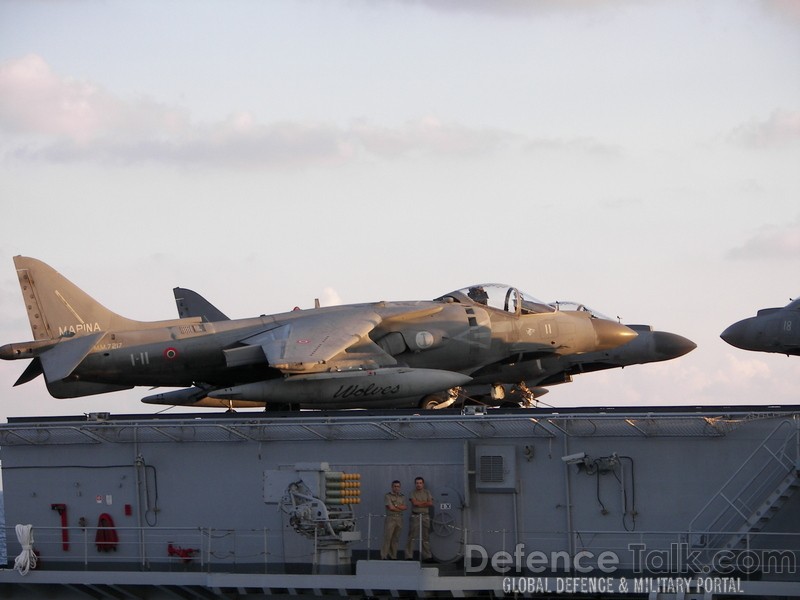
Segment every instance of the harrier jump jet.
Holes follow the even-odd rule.
[[[44,262],[19,255],[14,259],[34,340],[0,347],[0,359],[33,359],[15,385],[29,382],[42,373],[51,396],[62,398],[77,397],[144,386],[185,388],[149,396],[142,401],[159,404],[226,407],[261,406],[272,408],[434,407],[454,401],[452,390],[472,381],[472,374],[491,365],[607,350],[634,340],[636,331],[613,321],[597,318],[587,311],[558,310],[509,286],[496,284],[464,288],[430,301],[380,302],[319,308],[233,320],[216,310],[207,318],[197,316],[154,322],[133,321],[108,310]]]
[[[731,325],[722,332],[721,339],[734,346],[745,350],[778,353],[796,356],[800,355],[800,298],[796,298],[783,308],[767,308],[758,310],[757,315],[737,322]]]
[[[519,356],[490,364],[471,373],[472,381],[463,387],[464,399],[483,404],[507,406],[534,406],[540,397],[548,392],[547,387],[558,384],[571,382],[574,375],[609,369],[669,360],[680,357],[696,348],[696,343],[678,334],[655,330],[651,325],[627,324],[629,328],[635,331],[638,335],[626,343],[612,348],[577,354],[560,354],[546,355],[536,359],[519,360]],[[229,319],[220,310],[195,291],[178,287],[173,290],[180,317],[201,317],[206,321]],[[593,319],[613,320],[581,303],[557,301],[538,308],[542,311],[581,311],[590,313]],[[465,292],[481,300],[484,286],[475,286]]]

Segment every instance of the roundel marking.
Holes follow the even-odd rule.
[[[298,339],[297,342],[299,344],[306,344],[310,343],[310,340],[306,339]]]
[[[167,360],[172,360],[178,357],[178,352],[176,348],[172,347],[169,347],[164,350],[163,355]]]
[[[415,338],[416,344],[419,348],[423,349],[431,347],[434,343],[434,335],[426,331],[422,331],[417,333]]]

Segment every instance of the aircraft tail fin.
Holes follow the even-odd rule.
[[[132,329],[142,325],[140,322],[124,318],[103,306],[50,266],[41,261],[30,257],[16,256],[14,260],[22,293],[34,339],[39,340],[88,336],[103,331]]]
[[[185,288],[175,287],[173,291],[180,318],[197,317],[201,317],[204,322],[214,322],[230,320],[228,317],[198,293]]]

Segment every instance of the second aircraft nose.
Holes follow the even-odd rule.
[[[747,343],[749,323],[750,319],[744,319],[729,326],[722,332],[720,336],[724,341],[733,346],[743,349],[748,349],[748,345]]]
[[[614,348],[629,342],[635,338],[638,334],[633,330],[622,324],[606,319],[592,319],[592,323],[597,337],[597,350],[605,350]]]

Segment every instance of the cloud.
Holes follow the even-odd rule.
[[[194,124],[186,112],[147,100],[130,101],[117,97],[95,84],[61,77],[38,55],[29,55],[0,64],[0,131],[7,131],[4,158],[25,161],[40,160],[58,162],[93,161],[105,164],[133,164],[152,162],[190,166],[295,166],[345,162],[363,154],[392,158],[413,154],[446,155],[474,155],[494,151],[507,143],[520,140],[516,134],[490,129],[474,129],[428,116],[394,128],[377,126],[361,120],[343,128],[335,124],[305,121],[260,123],[253,113],[239,112],[218,123]]]
[[[619,147],[603,143],[591,138],[574,138],[568,139],[540,138],[542,139],[530,140],[525,143],[523,148],[525,152],[532,153],[537,153],[541,152],[552,153],[556,152],[571,155],[578,153],[603,158],[618,158],[623,154]]]
[[[800,111],[794,111],[781,109],[773,112],[766,120],[747,123],[736,128],[733,133],[733,138],[744,145],[756,148],[762,148],[780,146],[800,141]]]
[[[342,300],[338,292],[334,288],[328,287],[324,287],[320,300],[320,305],[325,307],[330,306],[337,306],[343,304]]]
[[[527,15],[536,15],[569,11],[585,11],[612,8],[627,4],[633,4],[635,0],[494,0],[490,1],[482,0],[395,0],[395,2],[406,5],[423,6],[436,11],[446,13],[473,13],[506,17],[523,17]]]
[[[764,9],[769,13],[771,13],[783,23],[788,23],[796,26],[800,24],[800,3],[795,0],[762,0],[761,3]]]
[[[375,126],[363,121],[355,123],[350,132],[367,151],[385,157],[397,156],[417,151],[425,151],[436,154],[461,155],[481,154],[499,147],[508,142],[519,139],[516,135],[497,130],[486,129],[482,130],[473,129],[455,124],[446,124],[433,117],[428,117],[406,123],[404,127],[396,129]]]
[[[590,14],[605,10],[617,10],[630,6],[654,5],[663,4],[663,0],[491,0],[394,0],[395,3],[407,6],[421,6],[440,13],[463,14],[475,14],[511,18],[521,18],[532,16],[585,13]],[[795,0],[760,0],[762,8],[767,14],[771,14],[782,23],[793,25],[800,25],[800,4]]]
[[[240,127],[242,115],[234,115],[226,121],[208,126],[195,126],[190,130],[176,136],[155,132],[149,137],[129,137],[116,131],[87,143],[79,144],[69,139],[59,139],[40,147],[18,148],[13,155],[19,159],[61,162],[82,161],[94,161],[102,163],[133,164],[149,162],[190,166],[194,165],[215,166],[265,166],[314,164],[343,161],[355,154],[352,143],[336,128],[325,124],[290,122],[254,126],[245,130]]]
[[[782,226],[769,226],[764,228],[756,233],[741,245],[732,249],[726,254],[729,259],[795,259],[800,258],[800,221],[793,224]]]
[[[604,199],[600,204],[605,209],[612,209],[627,210],[641,207],[645,204],[642,199],[637,197],[615,197]]]
[[[131,138],[155,135],[176,135],[188,128],[188,118],[181,112],[145,100],[129,103],[117,98],[93,83],[63,78],[54,73],[47,63],[38,55],[29,55],[0,64],[0,129],[13,134],[30,134],[60,138],[78,146],[84,146],[111,132]]]
[[[692,366],[686,369],[679,379],[685,383],[690,395],[699,397],[708,392],[713,392],[714,396],[724,395],[729,391],[733,394],[741,390],[760,386],[770,381],[772,374],[769,366],[766,361],[756,354],[748,354],[741,357],[726,353],[725,363],[714,369],[703,369]]]

